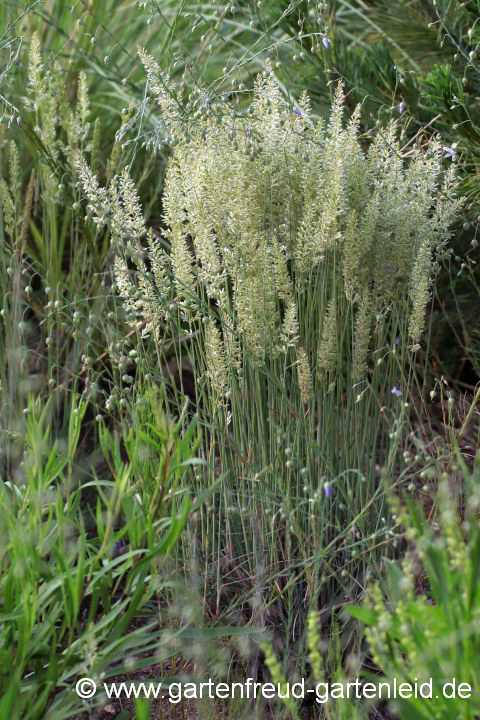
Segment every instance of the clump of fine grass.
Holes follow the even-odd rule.
[[[408,421],[408,403],[415,391],[414,357],[419,348],[430,289],[449,236],[449,226],[462,204],[455,196],[455,168],[444,169],[440,140],[415,148],[407,165],[397,140],[395,122],[378,132],[366,152],[358,135],[359,108],[344,125],[343,85],[338,85],[329,124],[313,120],[307,95],[292,105],[283,98],[270,63],[257,79],[249,109],[240,113],[223,100],[196,112],[196,122],[184,123],[168,78],[152,57],[140,50],[151,92],[159,99],[163,126],[175,147],[166,173],[163,242],[147,232],[135,186],[125,172],[105,191],[79,155],[76,164],[96,222],[109,225],[116,247],[124,247],[137,272],[120,255],[115,263],[116,285],[129,313],[145,320],[144,335],[153,335],[161,359],[165,326],[196,339],[187,349],[207,430],[209,458],[219,447],[220,463],[232,473],[223,483],[216,511],[201,519],[206,569],[222,548],[225,567],[233,566],[239,583],[249,581],[255,586],[257,608],[285,607],[286,655],[301,638],[300,597],[319,598],[331,609],[341,593],[349,596],[380,548],[394,541],[376,468],[388,459],[388,433],[400,451]],[[147,238],[148,273],[141,255],[140,239]],[[222,581],[217,567],[215,604],[219,607]],[[239,606],[249,590],[240,599],[232,597],[232,607]]]

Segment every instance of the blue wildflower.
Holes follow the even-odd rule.
[[[323,40],[323,44],[326,49],[328,49],[329,45],[329,41],[327,37],[324,37]]]
[[[295,111],[295,112],[297,115],[301,115],[301,113],[300,109],[297,108]]]
[[[398,108],[398,112],[399,114],[403,114],[405,110],[405,106],[403,101],[399,104]]]
[[[332,491],[333,493],[332,487],[330,483],[325,483],[324,486],[324,496],[328,498],[332,496]]]
[[[391,393],[397,396],[402,396],[403,394],[403,392],[396,388],[396,386],[395,385],[392,389]]]
[[[397,345],[401,344],[401,338],[399,337],[398,336],[395,340],[395,344]]]
[[[444,154],[444,158],[451,158],[453,162],[454,161],[456,157],[457,153],[456,152],[457,143],[453,143],[451,147],[449,146],[443,146]]]
[[[113,545],[112,552],[112,556],[115,558],[124,553],[125,543],[123,539],[118,539]]]

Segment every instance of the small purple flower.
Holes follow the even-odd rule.
[[[332,487],[330,483],[325,483],[324,486],[324,496],[328,498],[332,496],[332,491],[333,493]]]
[[[391,393],[397,396],[402,396],[403,394],[403,392],[396,388],[396,386],[395,385],[392,389]]]
[[[405,106],[403,100],[398,106],[398,112],[399,114],[403,114],[405,110]]]
[[[456,152],[457,143],[453,143],[451,147],[447,146],[443,146],[444,154],[444,158],[451,158],[453,162],[454,161],[456,157],[457,153]]]
[[[297,115],[301,115],[301,110],[297,108],[295,111],[295,112]]]
[[[399,337],[398,336],[395,340],[395,344],[398,345],[402,344],[401,343],[401,338]]]
[[[113,544],[112,553],[112,557],[115,558],[124,553],[125,543],[123,539],[119,539]]]
[[[329,41],[327,37],[324,37],[323,40],[323,44],[326,49],[328,49],[329,45]]]

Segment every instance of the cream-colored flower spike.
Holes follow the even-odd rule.
[[[269,61],[256,79],[249,111],[242,113],[226,101],[211,100],[206,93],[198,93],[199,110],[187,118],[180,114],[173,85],[152,57],[141,49],[138,54],[147,72],[149,89],[158,101],[162,128],[175,142],[166,175],[163,202],[163,239],[168,250],[151,237],[147,242],[154,282],[145,280],[141,259],[136,266],[142,277],[135,282],[120,261],[115,267],[125,302],[145,318],[150,333],[173,301],[186,323],[196,323],[202,314],[213,315],[216,324],[207,332],[210,380],[222,394],[225,381],[214,375],[212,362],[218,357],[220,375],[238,370],[246,358],[260,366],[268,357],[293,356],[299,344],[303,392],[308,396],[306,357],[316,362],[311,375],[323,381],[335,374],[339,353],[347,342],[354,366],[349,374],[357,381],[365,374],[374,321],[397,307],[408,322],[412,344],[419,343],[434,270],[434,255],[443,249],[449,236],[449,228],[463,201],[455,198],[455,168],[445,174],[441,144],[436,140],[412,150],[408,164],[401,155],[395,121],[377,132],[367,152],[359,140],[360,107],[346,121],[343,83],[337,84],[329,123],[313,118],[306,94],[293,106],[286,102]],[[127,174],[114,178],[106,192],[80,161],[77,165],[96,223],[110,222],[114,242],[136,262],[147,232],[138,200]]]
[[[303,347],[299,347],[297,350],[297,363],[298,383],[302,401],[304,404],[308,404],[311,400],[313,395],[313,388],[312,375],[307,355]]]

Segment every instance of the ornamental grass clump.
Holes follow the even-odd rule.
[[[306,93],[294,106],[285,101],[269,61],[255,82],[249,107],[197,92],[182,109],[169,79],[149,55],[139,52],[148,77],[148,91],[158,99],[160,122],[148,141],[154,148],[167,141],[172,147],[164,184],[162,237],[147,230],[132,180],[125,171],[103,189],[79,154],[75,160],[94,222],[109,225],[116,253],[116,286],[135,324],[141,318],[143,334],[154,336],[159,358],[167,364],[175,335],[178,360],[188,353],[202,415],[206,456],[214,464],[217,451],[223,471],[216,512],[204,512],[198,524],[206,575],[221,561],[243,577],[237,593],[232,583],[225,589],[220,568],[211,576],[212,604],[218,613],[221,601],[236,606],[248,599],[248,577],[257,601],[284,604],[285,655],[304,637],[306,596],[327,606],[356,594],[371,563],[394,543],[387,508],[376,468],[389,459],[390,434],[401,448],[400,428],[408,429],[405,405],[416,378],[412,354],[420,347],[430,289],[449,237],[449,228],[463,201],[455,196],[455,167],[444,162],[441,141],[424,137],[409,152],[408,164],[397,140],[396,121],[377,131],[372,140],[359,134],[360,107],[346,120],[343,85],[337,84],[329,123],[313,117]],[[198,493],[206,480],[197,473]]]
[[[164,128],[174,148],[165,179],[163,235],[169,249],[150,234],[147,242],[152,273],[139,272],[134,280],[124,257],[116,260],[117,285],[128,308],[147,319],[145,333],[156,333],[172,315],[192,325],[207,317],[216,325],[205,330],[201,367],[209,378],[212,395],[225,407],[229,385],[240,383],[247,367],[258,368],[281,356],[295,362],[301,397],[309,398],[307,376],[315,374],[318,388],[325,383],[331,390],[339,380],[343,390],[367,378],[367,364],[386,339],[385,328],[410,340],[410,348],[418,350],[433,278],[461,200],[455,198],[455,167],[444,170],[442,147],[438,139],[425,140],[414,148],[406,165],[397,140],[395,120],[379,131],[366,151],[359,136],[360,106],[345,125],[343,84],[337,85],[329,124],[312,118],[308,97],[304,94],[295,109],[284,100],[270,63],[256,81],[249,110],[239,114],[226,102],[207,102],[190,123],[180,114],[169,81],[152,58],[142,51],[138,52],[147,72],[150,90],[158,99]],[[147,231],[132,182],[125,172],[111,184],[108,193],[100,187],[88,168],[78,159],[82,180],[98,224],[111,220],[113,239],[134,259],[139,257],[140,239]]]

